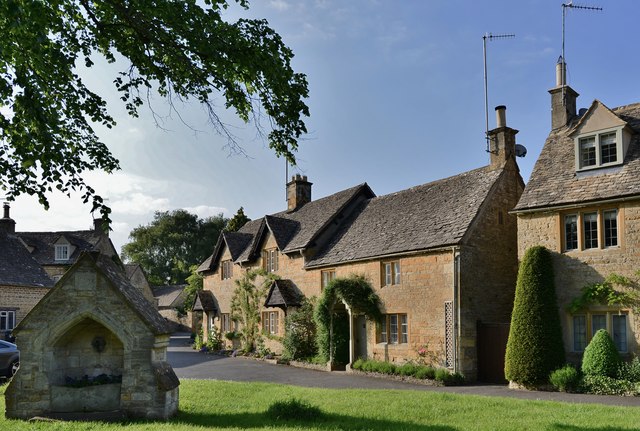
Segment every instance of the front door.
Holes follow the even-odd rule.
[[[355,337],[355,353],[356,359],[360,358],[367,359],[367,337],[366,318],[363,314],[355,318],[355,322],[356,326],[354,333]]]

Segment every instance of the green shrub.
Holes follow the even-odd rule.
[[[435,370],[435,380],[442,382],[445,386],[451,386],[463,384],[465,380],[463,375],[459,373],[452,373],[448,370],[443,368],[438,368],[440,369]]]
[[[432,367],[428,366],[419,366],[414,375],[417,379],[435,379],[436,370]]]
[[[636,357],[629,363],[621,362],[618,372],[618,378],[622,380],[627,380],[636,383],[640,383],[640,358]]]
[[[202,329],[195,335],[193,345],[193,349],[200,351],[204,345],[203,340],[203,336]]]
[[[549,381],[553,385],[555,389],[564,392],[572,392],[576,391],[579,386],[580,382],[580,375],[574,366],[570,365],[565,365],[565,366],[551,373]]]
[[[638,387],[635,383],[625,380],[618,380],[607,376],[597,375],[585,375],[581,382],[581,391],[601,395],[631,395],[636,396],[640,394]]]
[[[315,298],[310,298],[304,300],[299,308],[286,316],[285,323],[285,334],[282,341],[283,349],[283,356],[289,359],[297,360],[310,357],[317,355],[316,334],[316,324],[314,320],[313,314]]]
[[[414,364],[410,363],[406,363],[396,368],[397,369],[397,373],[402,376],[414,376],[418,368],[419,367]]]
[[[209,331],[207,341],[205,345],[208,351],[217,351],[221,349],[222,343],[220,337],[221,336],[214,325]]]
[[[384,374],[392,375],[396,373],[396,365],[392,363],[386,362],[380,361],[382,362],[377,362],[375,371],[379,373]]]
[[[277,401],[270,405],[265,414],[272,420],[285,420],[310,421],[316,421],[322,418],[323,414],[321,409],[308,403],[306,401],[293,398],[285,401]]]
[[[351,365],[351,368],[357,370],[361,370],[363,365],[365,361],[363,359],[359,358]]]
[[[505,375],[508,380],[527,386],[533,386],[546,383],[551,373],[563,365],[565,359],[561,328],[556,296],[551,252],[542,246],[536,246],[527,250],[519,268],[511,323],[505,359]]]
[[[621,361],[619,354],[608,333],[605,329],[599,329],[596,333],[586,348],[583,356],[582,365],[582,372],[586,375],[616,377],[618,373],[618,369]]]

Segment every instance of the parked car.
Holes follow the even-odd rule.
[[[10,378],[16,373],[19,367],[20,353],[16,345],[12,343],[6,341],[0,340],[0,376],[4,376]]]

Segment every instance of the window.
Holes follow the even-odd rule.
[[[269,250],[263,250],[263,268],[269,273],[278,271],[278,253],[277,249],[271,249]]]
[[[383,316],[383,318],[379,330],[378,342],[383,343],[396,344],[403,343],[408,343],[408,320],[406,314],[388,314]]]
[[[623,155],[622,153],[623,149],[619,139],[623,134],[617,130],[610,130],[603,133],[598,133],[586,136],[576,138],[576,166],[577,170],[581,170],[592,169],[605,166],[610,166],[622,163]]]
[[[591,339],[596,332],[601,329],[607,330],[611,336],[616,347],[619,352],[627,352],[628,345],[627,338],[627,313],[616,311],[598,311],[572,316],[573,334],[573,350],[577,352],[583,352]]]
[[[607,209],[581,213],[564,215],[564,221],[563,250],[567,251],[583,249],[583,250],[592,249],[617,247],[620,244],[618,240],[619,236],[618,209]]]
[[[321,288],[324,289],[331,281],[335,279],[335,270],[324,270],[326,271],[321,271]]]
[[[0,331],[13,330],[15,326],[16,322],[16,314],[14,310],[0,310]]]
[[[584,231],[584,249],[598,248],[598,222],[597,224],[598,214],[596,213],[589,213],[583,215]]]
[[[228,279],[232,278],[233,274],[233,262],[230,260],[225,260],[227,261],[223,261],[221,267],[222,267],[221,276],[222,279]]]
[[[262,312],[262,321],[263,333],[267,334],[276,335],[278,334],[278,311],[273,311],[269,312]]]
[[[221,323],[221,329],[222,333],[230,332],[232,330],[231,327],[231,323],[230,314],[228,313],[224,313],[220,315]]]
[[[618,245],[617,236],[617,210],[612,210],[608,211],[604,211],[604,235],[605,247],[614,247]]]
[[[66,244],[62,245],[55,245],[55,260],[57,261],[68,260],[69,258],[69,246]]]
[[[400,261],[393,261],[391,262],[382,262],[383,272],[383,278],[382,282],[383,286],[395,285],[400,284],[401,279],[400,272]]]
[[[577,215],[566,215],[565,218],[565,249],[569,250],[578,249],[577,219]]]

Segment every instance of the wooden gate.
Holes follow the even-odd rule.
[[[504,362],[509,331],[510,323],[486,323],[478,322],[477,329],[478,378],[478,381],[493,383],[502,383],[506,382],[504,375]]]

